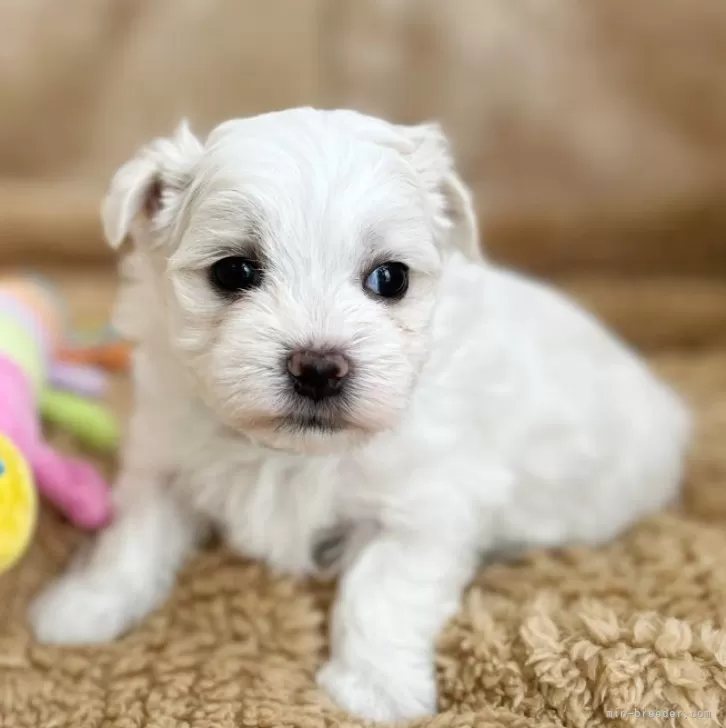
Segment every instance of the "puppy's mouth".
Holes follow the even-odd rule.
[[[312,414],[295,414],[284,417],[278,428],[287,432],[302,433],[334,434],[347,428],[345,423],[340,420],[329,417]]]
[[[284,405],[278,419],[277,430],[286,434],[331,435],[351,429],[349,399],[344,395],[333,397],[320,401],[312,401],[296,396],[287,395],[285,399]]]
[[[260,413],[255,417],[235,422],[234,429],[266,448],[291,453],[322,454],[355,447],[375,433],[367,429],[356,421],[354,412],[339,404],[321,403],[317,405],[292,402],[288,400],[283,408],[273,413]]]

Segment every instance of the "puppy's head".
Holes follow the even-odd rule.
[[[322,451],[346,446],[393,426],[407,407],[429,348],[429,330],[441,270],[448,256],[457,251],[474,258],[479,257],[478,234],[469,194],[455,173],[447,143],[436,126],[400,127],[352,112],[298,109],[222,123],[203,144],[183,125],[173,138],[155,141],[117,172],[104,205],[104,224],[109,242],[116,247],[129,237],[152,272],[165,309],[165,335],[197,382],[202,397],[227,425],[268,446],[303,452]]]

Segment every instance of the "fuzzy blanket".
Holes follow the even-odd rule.
[[[726,724],[726,348],[660,352],[653,363],[683,391],[697,409],[699,425],[682,508],[648,519],[607,547],[534,552],[515,562],[489,564],[469,589],[459,614],[442,633],[437,654],[441,715],[417,724],[444,727],[625,726],[714,726]],[[362,725],[338,711],[314,685],[314,675],[326,652],[326,618],[332,595],[332,587],[271,576],[261,565],[240,560],[217,546],[201,553],[187,566],[169,602],[119,642],[93,648],[73,649],[40,646],[31,639],[24,617],[30,596],[61,567],[82,537],[47,511],[43,514],[32,550],[18,567],[0,578],[0,727],[5,728],[232,728],[317,728]],[[76,306],[99,308],[97,279],[73,287]],[[121,382],[113,395],[121,409],[128,399],[127,385]]]

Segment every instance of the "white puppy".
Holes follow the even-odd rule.
[[[447,143],[436,126],[397,126],[349,111],[295,109],[221,124],[203,144],[184,126],[170,139],[156,140],[118,171],[104,206],[104,223],[111,245],[134,242],[116,315],[120,328],[138,343],[135,362],[136,401],[116,492],[118,514],[90,554],[35,601],[31,616],[36,635],[45,642],[84,643],[114,639],[165,601],[178,570],[209,523],[220,529],[233,549],[294,574],[314,573],[336,560],[342,574],[332,620],[331,656],[318,681],[342,707],[367,718],[385,720],[428,714],[436,709],[434,646],[438,632],[452,616],[483,552],[577,542],[600,543],[677,496],[690,419],[676,397],[627,349],[575,304],[546,287],[483,262],[470,196],[455,172]]]

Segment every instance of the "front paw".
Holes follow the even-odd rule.
[[[89,644],[113,640],[127,628],[131,620],[129,596],[120,584],[97,583],[81,573],[69,575],[53,583],[42,592],[31,605],[29,616],[31,627],[37,639],[42,642],[60,644]]]
[[[389,670],[378,673],[371,667],[348,666],[332,659],[319,671],[317,679],[318,685],[324,689],[340,707],[357,716],[369,720],[383,722],[411,719],[426,716],[435,713],[437,699],[434,672],[413,670],[406,668],[396,672]]]

